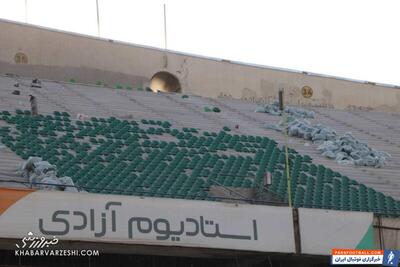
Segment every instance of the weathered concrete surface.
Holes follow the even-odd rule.
[[[80,82],[93,83],[101,81],[113,86],[116,83],[138,87],[148,86],[150,78],[157,72],[162,70],[170,72],[178,77],[184,93],[189,93],[212,97],[231,97],[266,102],[276,97],[279,88],[285,88],[287,94],[285,100],[291,104],[341,108],[362,108],[396,112],[400,112],[400,87],[374,84],[318,75],[259,66],[249,65],[222,60],[201,57],[135,45],[104,39],[85,36],[0,20],[0,73],[13,73],[25,76],[36,77],[58,80],[68,80],[73,79]],[[26,54],[28,58],[28,64],[15,64],[14,55],[19,52]],[[306,85],[310,86],[314,93],[311,99],[304,98],[301,94],[301,88]]]

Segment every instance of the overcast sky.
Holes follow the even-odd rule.
[[[100,8],[100,33],[101,37],[164,48],[163,3],[167,4],[168,49],[208,56],[245,62],[312,72],[370,81],[400,85],[400,0],[394,0],[265,0],[204,0],[200,1],[186,0],[148,0],[144,1],[130,0],[98,0]],[[27,0],[27,23],[91,35],[97,35],[96,9],[96,0]],[[0,18],[25,22],[25,0],[0,0]]]

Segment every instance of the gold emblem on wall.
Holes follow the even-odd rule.
[[[301,92],[304,98],[311,98],[313,94],[313,89],[311,87],[307,86],[303,86],[301,90]]]

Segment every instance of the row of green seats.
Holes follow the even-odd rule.
[[[208,192],[211,186],[218,185],[242,188],[259,187],[262,183],[266,172],[272,172],[272,185],[268,189],[287,200],[287,185],[284,147],[280,148],[274,140],[266,137],[231,134],[229,128],[225,127],[218,133],[189,128],[175,129],[168,121],[154,120],[128,121],[115,118],[99,118],[93,117],[88,121],[72,121],[68,113],[55,111],[53,115],[32,117],[29,112],[20,110],[14,115],[7,111],[1,112],[0,118],[11,125],[6,127],[0,127],[0,141],[25,160],[30,156],[40,156],[57,166],[59,174],[72,177],[75,183],[91,192],[152,196],[173,196],[182,198],[209,199]],[[295,150],[288,148],[293,202],[296,207],[308,207],[347,210],[374,211],[387,215],[399,215],[399,202],[324,166],[313,164],[311,157],[299,155]],[[168,134],[177,141],[169,141],[158,139],[162,135]]]

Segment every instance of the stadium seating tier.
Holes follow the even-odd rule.
[[[118,119],[114,117],[104,118],[93,117],[87,120],[73,120],[69,113],[56,111],[51,115],[32,116],[28,110],[16,110],[15,114],[5,111],[1,112],[1,119],[9,125],[0,128],[1,142],[25,160],[32,156],[39,156],[58,167],[58,177],[67,176],[72,178],[75,185],[89,192],[145,196],[217,200],[209,193],[211,186],[222,186],[236,188],[254,188],[259,190],[263,185],[265,175],[268,171],[273,175],[269,191],[287,201],[287,183],[284,148],[279,148],[277,142],[265,136],[231,134],[229,127],[223,126],[219,132],[211,132],[193,128],[174,128],[172,123],[168,121],[145,119],[139,121]],[[316,165],[308,155],[301,155],[289,147],[289,160],[291,183],[291,196],[294,206],[301,207],[359,211],[372,211],[387,215],[400,215],[400,202],[322,165]]]

